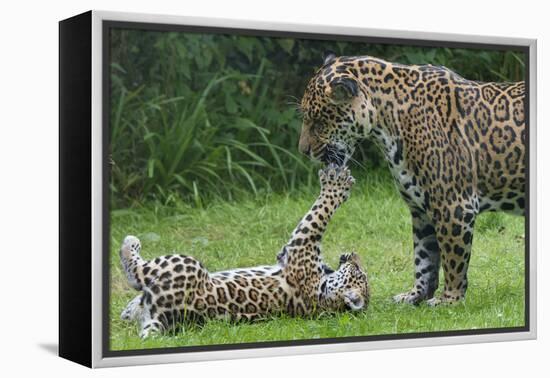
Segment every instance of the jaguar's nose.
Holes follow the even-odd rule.
[[[311,152],[311,144],[308,139],[304,134],[302,131],[299,142],[299,151],[304,154],[304,155],[309,156]]]

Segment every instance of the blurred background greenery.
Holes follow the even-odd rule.
[[[232,200],[244,196],[275,192],[292,192],[300,188],[317,185],[316,172],[318,168],[298,153],[297,147],[301,124],[297,105],[308,80],[322,61],[323,52],[329,50],[341,55],[370,55],[405,64],[426,64],[443,65],[472,80],[491,81],[516,81],[524,78],[523,54],[514,52],[418,47],[350,42],[242,36],[221,34],[202,34],[113,29],[111,35],[111,141],[110,150],[112,167],[110,185],[112,209],[123,208],[151,201],[166,205],[180,198],[201,208],[214,198]],[[355,157],[369,170],[384,164],[377,150],[365,142]],[[360,176],[364,170],[355,168],[354,175]]]

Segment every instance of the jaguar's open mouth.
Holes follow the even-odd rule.
[[[323,154],[320,157],[321,162],[325,164],[335,164],[340,167],[345,165],[347,161],[347,155],[345,151],[330,145],[328,145],[324,150]]]

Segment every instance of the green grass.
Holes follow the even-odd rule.
[[[201,327],[189,327],[177,333],[143,341],[139,339],[137,324],[120,321],[119,314],[137,292],[130,288],[122,272],[118,256],[118,248],[125,234],[134,234],[142,239],[144,259],[175,252],[190,254],[201,260],[210,271],[275,263],[276,254],[317,194],[317,190],[286,195],[269,195],[232,202],[214,201],[205,208],[198,208],[178,201],[171,207],[149,204],[126,210],[114,210],[111,217],[111,276],[110,341],[112,350],[118,350],[322,338],[349,336],[395,334],[451,330],[464,330],[524,326],[524,219],[497,213],[482,214],[477,220],[469,276],[470,284],[466,301],[456,305],[431,308],[423,304],[417,307],[392,303],[391,296],[409,289],[413,280],[411,223],[408,211],[386,174],[371,172],[368,176],[358,179],[351,198],[338,212],[329,226],[323,245],[325,260],[335,267],[340,252],[354,250],[360,254],[369,274],[373,294],[368,310],[360,313],[324,314],[305,319],[301,318],[278,317],[255,323],[237,325],[214,320]]]

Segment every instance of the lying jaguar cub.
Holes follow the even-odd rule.
[[[358,256],[354,253],[341,255],[339,269],[333,272],[323,262],[321,255],[321,239],[328,223],[337,208],[348,199],[354,180],[347,168],[339,168],[332,165],[320,171],[321,193],[311,208],[294,230],[290,239],[277,256],[277,265],[265,266],[210,273],[194,258],[181,255],[166,255],[147,262],[140,257],[141,242],[134,236],[126,236],[120,251],[121,262],[131,286],[143,292],[131,301],[121,315],[123,320],[137,320],[141,327],[140,337],[146,338],[153,332],[158,332],[173,328],[184,321],[202,321],[215,318],[227,318],[235,321],[256,319],[269,314],[284,312],[293,316],[310,314],[318,310],[337,311],[348,309],[355,310],[366,308],[369,300],[369,288],[366,272],[362,269]]]

